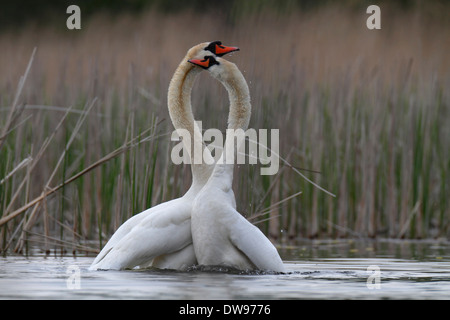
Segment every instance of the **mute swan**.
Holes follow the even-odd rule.
[[[229,142],[234,149],[234,136],[227,134],[227,139],[223,152],[206,184],[194,200],[191,217],[191,224],[193,243],[197,260],[200,265],[225,265],[245,270],[259,269],[280,272],[285,272],[283,263],[276,249],[269,240],[260,230],[245,219],[233,206],[234,196],[232,189],[233,171],[234,165],[225,163],[226,153],[231,151]],[[250,119],[251,109],[249,90],[246,82],[236,65],[223,59],[210,56],[203,59],[190,60],[191,63],[198,65],[208,70],[210,74],[224,85],[228,91],[230,103],[230,112],[228,122],[228,128],[246,130]]]
[[[93,270],[104,269],[113,269],[117,270],[139,266],[152,266],[156,267],[182,270],[196,263],[195,253],[193,249],[190,222],[192,203],[197,193],[207,181],[212,171],[213,165],[191,165],[193,180],[191,187],[184,196],[160,204],[133,216],[119,227],[95,259],[89,269]],[[198,128],[195,123],[190,102],[191,91],[196,77],[202,70],[187,61],[210,54],[221,56],[240,49],[236,47],[225,47],[219,40],[208,43],[202,43],[191,48],[178,66],[170,83],[168,93],[168,106],[171,119],[176,129],[186,129],[191,133],[191,137],[198,137]],[[198,139],[191,139],[193,143],[199,143]]]

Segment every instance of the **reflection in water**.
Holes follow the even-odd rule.
[[[435,241],[413,240],[369,240],[361,241],[349,239],[344,239],[340,240],[317,240],[297,242],[294,246],[286,246],[280,249],[284,260],[302,260],[314,258],[389,258],[421,260],[440,259],[450,255],[450,244],[446,241],[439,242]]]
[[[450,245],[446,243],[404,242],[310,241],[298,245],[279,249],[288,271],[284,274],[253,272],[248,273],[223,267],[195,267],[186,272],[153,269],[118,271],[87,271],[94,257],[50,257],[34,256],[29,258],[13,256],[0,259],[0,298],[41,299],[96,299],[100,298],[139,299],[295,299],[305,298],[326,299],[450,299]],[[370,266],[380,271],[378,274],[371,271]],[[374,286],[378,283],[374,277],[379,277],[379,287]]]

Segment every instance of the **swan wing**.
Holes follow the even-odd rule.
[[[94,260],[92,266],[99,263],[106,255],[109,252],[136,226],[143,220],[150,215],[156,212],[165,208],[166,207],[170,207],[173,201],[176,200],[172,200],[155,206],[144,211],[131,217],[120,226],[111,237]]]
[[[147,263],[160,255],[169,254],[182,249],[192,243],[190,223],[190,215],[191,209],[189,205],[180,199],[172,200],[171,206],[164,206],[141,219],[138,223],[133,226],[131,230],[106,251],[104,255],[95,263],[90,267],[91,270],[104,269],[113,269],[118,270],[142,265]]]
[[[227,209],[230,210],[234,210],[235,221],[230,226],[230,239],[233,244],[248,257],[257,268],[263,270],[267,270],[279,272],[285,272],[285,268],[277,250],[267,237],[255,226],[246,220],[243,216],[233,209]]]
[[[153,261],[151,265],[156,268],[163,269],[172,269],[185,271],[190,267],[198,263],[197,261],[193,245],[191,242],[189,245],[180,250],[173,253],[168,254],[156,257]]]

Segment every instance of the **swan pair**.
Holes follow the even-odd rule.
[[[220,57],[226,54],[240,49],[236,47],[223,46],[220,41],[198,44],[190,49],[177,68],[170,82],[168,93],[168,105],[170,117],[175,128],[187,130],[192,138],[188,141],[183,141],[191,159],[191,167],[193,180],[190,189],[181,197],[155,206],[132,217],[119,227],[91,265],[90,270],[107,269],[124,269],[138,267],[154,267],[164,269],[185,270],[192,265],[223,265],[245,270],[267,270],[279,272],[285,272],[283,263],[276,249],[260,230],[245,219],[236,209],[235,197],[232,189],[233,165],[219,160],[216,165],[208,165],[211,161],[195,164],[190,150],[195,150],[194,145],[200,146],[204,156],[212,157],[202,142],[202,135],[194,119],[191,104],[191,92],[197,75],[204,70],[208,71],[212,77],[220,81],[228,91],[230,106],[228,122],[228,129],[246,129],[250,120],[251,108],[249,91],[246,81],[235,64]],[[225,158],[226,147],[220,157]]]

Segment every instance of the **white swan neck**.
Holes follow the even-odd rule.
[[[236,66],[233,63],[228,70],[233,75],[226,81],[220,80],[227,89],[230,103],[230,108],[228,120],[228,129],[232,129],[231,131],[242,129],[244,132],[248,127],[251,114],[251,105],[249,89],[246,81],[242,74]],[[229,139],[234,139],[234,135],[230,136],[227,129],[227,135],[222,155],[214,169],[213,174],[214,178],[221,178],[225,185],[231,187],[233,178],[234,162],[241,143],[245,143],[245,141],[241,141],[238,139],[237,143],[235,143]],[[226,149],[233,148],[234,159],[231,164],[226,162]]]
[[[196,77],[203,70],[188,63],[189,56],[186,56],[182,61],[176,70],[169,85],[168,96],[168,105],[170,117],[175,129],[183,129],[189,132],[191,139],[191,145],[184,145],[188,151],[195,150],[194,145],[198,145],[203,152],[205,147],[202,140],[202,134],[198,126],[195,122],[191,104],[191,93]],[[206,164],[194,164],[194,154],[190,152],[192,176],[193,176],[193,184],[198,183],[203,186],[207,181],[214,167]]]

